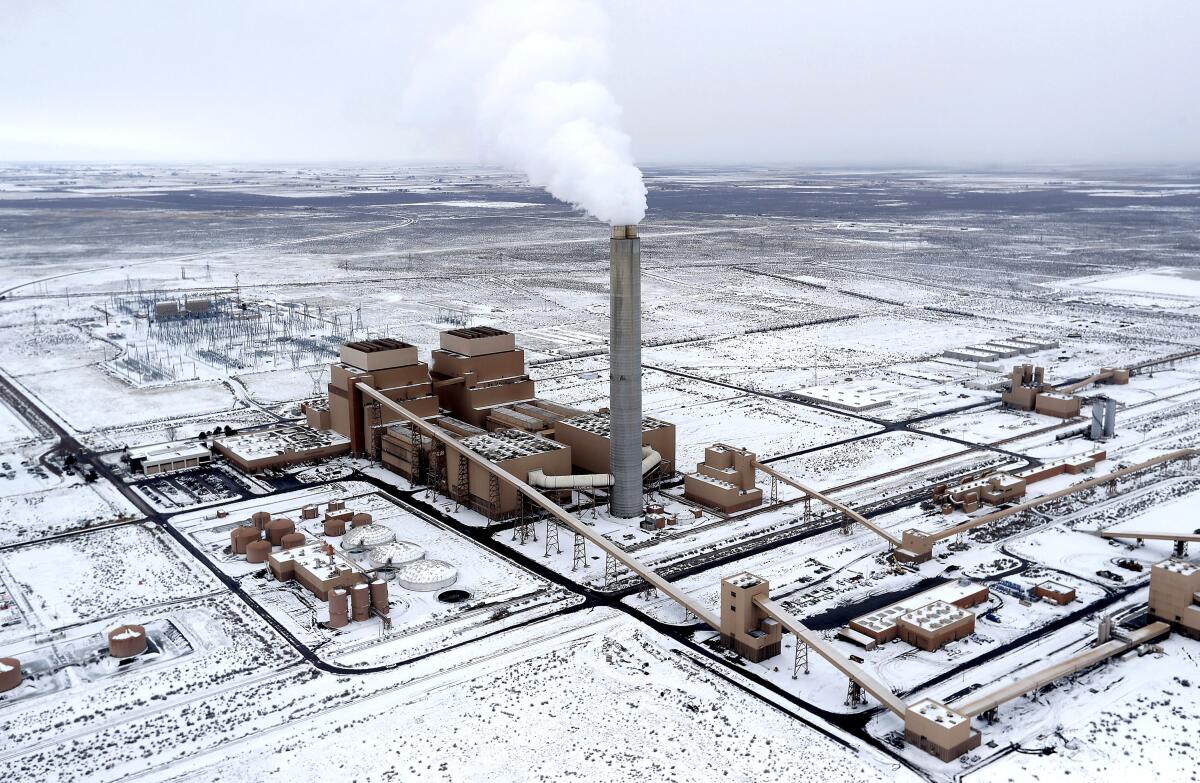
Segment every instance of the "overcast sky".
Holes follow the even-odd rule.
[[[1200,2],[1136,0],[966,2],[962,0],[892,2],[621,1],[606,3],[610,19],[611,88],[622,108],[638,163],[772,163],[806,165],[971,165],[1197,163],[1200,152]],[[410,128],[400,106],[408,78],[423,48],[469,10],[470,3],[270,0],[76,0],[0,0],[0,160],[37,159],[291,161],[444,160],[453,155]]]

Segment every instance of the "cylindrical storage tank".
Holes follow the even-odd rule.
[[[242,526],[231,530],[231,548],[234,554],[245,554],[248,546],[250,543],[261,539],[261,533],[257,528],[250,526]]]
[[[347,551],[360,551],[373,548],[396,541],[395,532],[390,528],[382,525],[371,523],[347,531],[341,542],[342,548]]]
[[[416,560],[422,559],[425,555],[424,549],[415,543],[404,541],[395,541],[371,549],[369,553],[369,560],[374,568],[395,568]]]
[[[329,626],[336,628],[340,628],[346,626],[349,622],[349,598],[346,590],[340,588],[336,588],[329,592],[329,611],[330,615]]]
[[[373,519],[372,514],[365,512],[359,512],[352,515],[351,520],[351,527],[355,528],[370,524],[372,523]]]
[[[343,500],[337,499],[328,501],[327,511],[337,511],[344,510],[345,504]]]
[[[315,519],[318,515],[318,510],[316,505],[310,505],[303,506],[301,513],[302,519]]]
[[[295,532],[295,525],[292,520],[285,518],[276,518],[269,522],[266,529],[268,537],[272,545],[277,546],[281,545],[282,538],[286,535]]]
[[[108,652],[111,657],[121,659],[133,657],[144,652],[147,648],[147,639],[144,626],[130,624],[120,626],[108,632],[107,636],[108,642]]]
[[[272,550],[272,546],[270,542],[266,540],[259,540],[249,543],[246,549],[246,558],[248,563],[265,563]]]
[[[251,521],[256,528],[263,531],[271,519],[271,513],[264,511],[253,513]]]
[[[363,621],[369,618],[369,589],[367,585],[363,583],[358,583],[350,587],[350,596],[352,616],[355,621]]]
[[[285,550],[303,547],[306,543],[306,539],[303,533],[295,532],[282,535],[280,546]]]
[[[344,535],[346,532],[346,524],[344,520],[330,517],[326,517],[323,530],[325,536],[335,537]]]
[[[413,591],[425,592],[438,590],[451,586],[456,582],[457,574],[455,567],[445,561],[424,559],[412,562],[400,568],[396,573],[396,581],[400,586]]]
[[[15,658],[0,658],[0,692],[5,692],[16,688],[22,681],[23,677],[19,660]]]
[[[370,583],[369,587],[371,603],[372,607],[380,614],[387,614],[390,608],[387,584],[382,580],[376,579]]]

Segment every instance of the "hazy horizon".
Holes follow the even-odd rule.
[[[623,0],[602,5],[607,12],[607,78],[638,165],[891,169],[1161,168],[1200,163],[1200,109],[1195,82],[1200,56],[1191,35],[1200,27],[1200,6],[1175,1],[1136,5],[1113,2],[1011,3],[1000,6],[968,6],[942,0],[911,7],[864,1],[835,8],[804,3],[764,3],[734,14],[719,3],[641,5]],[[0,13],[0,160],[12,162],[253,163],[479,165],[462,141],[435,137],[420,128],[403,100],[427,46],[479,3],[395,4],[367,1],[334,6],[313,2],[212,3],[130,2],[100,5],[74,0],[12,0]]]

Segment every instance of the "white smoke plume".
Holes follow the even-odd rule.
[[[442,146],[466,145],[485,162],[522,171],[532,184],[612,225],[640,223],[646,212],[646,191],[640,170],[633,164],[629,137],[621,129],[621,109],[602,79],[608,68],[606,15],[597,5],[579,0],[502,0],[481,5],[471,17],[435,42],[423,56],[405,98],[405,113]]]

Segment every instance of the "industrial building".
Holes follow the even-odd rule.
[[[1053,387],[1045,382],[1045,371],[1043,367],[1026,364],[1014,366],[1011,372],[1009,389],[1002,394],[1002,401],[1011,407],[1028,411],[1033,411],[1061,418],[1070,418],[1080,415],[1080,400],[1072,394],[1056,392]]]
[[[704,461],[697,464],[695,473],[686,474],[684,478],[684,497],[727,514],[762,505],[762,490],[756,486],[756,455],[746,450],[720,444],[706,448]]]
[[[781,649],[782,626],[754,602],[756,596],[769,599],[770,583],[756,575],[745,572],[721,580],[721,593],[720,639],[723,644],[752,662],[759,662],[766,658],[778,655]]]
[[[328,430],[317,430],[305,425],[294,424],[218,437],[213,440],[214,449],[245,473],[254,473],[312,460],[325,459],[346,454],[350,447],[350,440],[339,433]]]
[[[509,429],[474,435],[460,440],[463,445],[514,475],[524,478],[535,472],[547,477],[570,477],[572,468],[572,450],[568,445],[537,435],[518,430]],[[510,515],[518,510],[520,496],[516,489],[496,480],[492,474],[477,464],[473,464],[456,452],[447,452],[445,456],[447,469],[448,493],[454,500],[493,519]]]
[[[970,718],[935,700],[927,698],[909,706],[904,715],[904,733],[906,741],[939,758],[944,762],[948,762],[981,745],[981,734],[971,728]]]
[[[1035,596],[1061,605],[1065,605],[1072,602],[1076,599],[1076,592],[1074,588],[1054,580],[1046,580],[1035,585],[1033,592]]]
[[[348,439],[350,452],[356,455],[378,453],[376,438],[382,436],[384,427],[398,420],[396,415],[363,398],[357,383],[365,384],[420,417],[438,416],[438,398],[434,396],[428,366],[418,360],[416,347],[391,337],[347,343],[341,349],[339,362],[331,365],[328,404],[330,427],[336,432]]]
[[[1172,629],[1192,638],[1200,638],[1200,580],[1200,566],[1181,559],[1173,558],[1154,565],[1151,570],[1149,597],[1149,611],[1152,616],[1170,625]]]
[[[613,474],[611,457],[612,441],[611,417],[608,412],[579,416],[561,421],[555,428],[555,439],[571,447],[573,463],[581,470],[597,474]],[[660,456],[663,474],[670,474],[674,468],[676,452],[676,434],[674,425],[651,417],[645,417],[641,420],[638,458],[639,476],[643,475],[640,466],[644,458],[642,447],[647,445]],[[638,516],[642,512],[640,482]]]
[[[844,638],[868,648],[898,638],[923,650],[936,650],[948,642],[963,638],[974,632],[975,615],[965,609],[988,600],[990,593],[986,586],[974,583],[967,579],[948,582],[852,620],[840,633]]]
[[[200,443],[165,443],[131,449],[128,453],[131,469],[149,476],[199,467],[210,463],[212,458],[211,451]]]
[[[269,555],[266,562],[272,574],[278,581],[285,582],[295,580],[320,600],[327,601],[330,591],[336,588],[342,588],[367,581],[367,576],[355,562],[338,553],[322,541],[315,541],[298,548],[283,550]]]
[[[479,428],[490,429],[513,426],[502,421],[488,422],[494,411],[498,412],[510,405],[532,402],[535,398],[535,383],[525,372],[524,351],[516,346],[514,334],[491,327],[478,327],[445,331],[440,334],[440,348],[431,352],[431,373],[436,389],[438,404],[451,416]]]

